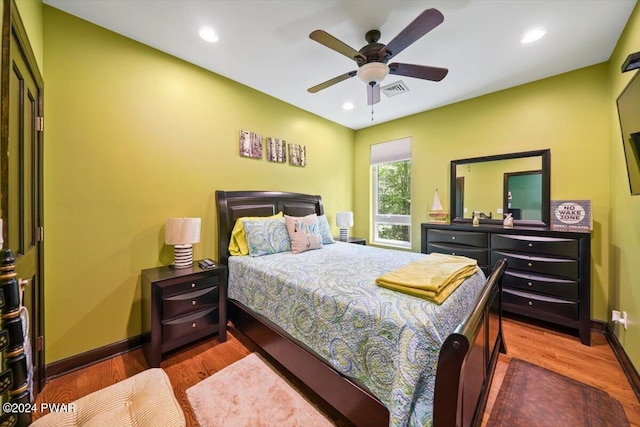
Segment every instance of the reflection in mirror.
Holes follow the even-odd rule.
[[[507,213],[511,213],[517,225],[549,225],[549,189],[550,185],[549,172],[549,150],[535,151],[457,160],[451,162],[451,202],[452,222],[466,222],[472,220],[474,212],[478,212],[481,222],[501,223]]]

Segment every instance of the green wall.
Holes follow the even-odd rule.
[[[330,223],[334,224],[334,212],[353,209],[353,149],[354,131],[332,123],[249,88],[44,5],[45,110],[46,114],[45,147],[46,358],[48,363],[140,334],[140,270],[172,262],[172,248],[163,244],[164,219],[179,216],[202,217],[202,242],[194,246],[194,256],[217,258],[217,229],[214,191],[243,189],[295,191],[322,195]],[[307,146],[307,166],[303,168],[240,157],[238,146],[240,128]]]
[[[609,81],[609,148],[610,152],[609,165],[610,219],[609,218],[610,237],[608,243],[608,254],[611,265],[608,278],[609,298],[607,306],[607,314],[613,309],[627,312],[630,326],[627,330],[618,325],[613,325],[614,331],[637,370],[640,370],[640,262],[640,196],[631,196],[628,181],[616,104],[617,98],[631,78],[637,71],[621,73],[620,67],[629,54],[640,51],[640,3],[635,9],[608,63]]]
[[[44,68],[43,57],[43,5],[41,0],[15,0],[16,5],[28,36],[31,47],[40,71],[42,73]]]
[[[609,175],[609,153],[607,141],[609,137],[609,101],[606,63],[575,71],[364,129],[356,132],[355,165],[355,205],[359,207],[355,213],[353,234],[367,236],[371,216],[369,199],[370,189],[369,154],[370,144],[412,136],[412,247],[414,251],[420,251],[420,223],[428,221],[428,212],[436,187],[445,206],[449,207],[449,164],[451,160],[549,148],[551,152],[551,199],[590,199],[592,203],[594,227],[592,238],[592,292],[591,317],[603,320],[607,318],[608,279]]]

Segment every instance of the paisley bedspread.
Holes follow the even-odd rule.
[[[422,299],[376,286],[375,279],[380,275],[422,258],[423,254],[385,249],[346,243],[336,243],[298,254],[285,252],[259,257],[229,257],[229,298],[236,300],[269,319],[314,350],[337,370],[346,376],[360,381],[390,410],[390,426],[427,426],[432,424],[433,393],[439,349],[446,338],[464,318],[483,286],[486,276],[480,271],[469,278],[440,306]]]

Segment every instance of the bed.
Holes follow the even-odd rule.
[[[420,254],[388,250],[380,258],[381,249],[344,243],[338,243],[300,254],[282,253],[257,258],[230,256],[227,248],[236,219],[244,217],[268,217],[279,212],[296,217],[324,213],[321,197],[295,193],[247,191],[216,191],[220,261],[229,267],[229,318],[238,329],[355,425],[371,426],[402,425],[467,426],[480,424],[499,351],[506,352],[501,326],[500,293],[504,261],[498,262],[487,280],[480,272],[464,282],[440,307],[422,300],[368,284],[380,273],[424,256]],[[365,312],[385,313],[381,319],[371,320],[363,314],[362,307],[356,307],[351,319],[342,323],[327,314],[342,310],[348,305],[367,306]],[[372,309],[362,295],[371,293],[378,301]],[[300,308],[297,315],[284,313],[287,305]],[[330,268],[332,274],[323,278],[320,265]],[[356,277],[361,287],[347,283],[348,276]],[[289,274],[290,278],[275,279],[271,274]],[[271,288],[278,288],[270,294],[283,301],[268,299]],[[319,286],[332,288],[330,297]],[[306,299],[312,300],[307,305],[295,302]],[[361,361],[355,353],[368,353]],[[398,338],[399,345],[388,341]],[[359,326],[353,330],[354,319]],[[359,351],[349,351],[351,345]],[[394,346],[404,350],[394,352]]]

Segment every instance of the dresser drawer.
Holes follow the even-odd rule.
[[[185,293],[162,298],[162,319],[169,319],[179,315],[198,310],[204,308],[208,305],[213,305],[218,303],[218,287],[216,286]]]
[[[496,249],[509,250],[523,252],[532,252],[543,255],[553,255],[571,258],[578,258],[579,254],[579,245],[578,240],[561,238],[534,236],[517,235],[491,234],[491,249]]]
[[[191,314],[162,322],[162,343],[164,344],[183,337],[202,331],[202,330],[215,325],[219,323],[218,310],[218,306],[216,306],[211,308],[195,312]]]
[[[525,291],[553,296],[574,301],[578,301],[578,284],[576,281],[546,276],[542,276],[518,272],[507,269],[504,274],[503,279],[503,284],[505,288],[521,289]]]
[[[577,260],[573,260],[558,258],[534,256],[500,251],[491,250],[491,265],[495,265],[498,260],[502,258],[507,258],[508,266],[509,270],[519,270],[523,271],[563,277],[571,279],[579,279],[579,264]]]
[[[488,249],[480,249],[459,245],[438,244],[430,243],[427,246],[427,253],[441,253],[445,254],[463,256],[477,260],[479,266],[488,265]]]
[[[502,300],[505,309],[516,312],[515,306],[523,308],[521,314],[525,314],[535,311],[542,314],[547,313],[552,315],[559,316],[571,320],[578,320],[578,303],[555,298],[542,296],[514,290],[503,289]],[[537,317],[544,320],[544,316],[535,316]]]
[[[488,248],[488,237],[487,233],[443,230],[429,229],[427,232],[427,243],[447,243],[461,245],[472,246],[482,248]]]
[[[187,281],[183,283],[165,287],[162,292],[162,298],[165,299],[165,298],[173,295],[185,293],[191,291],[197,291],[206,288],[214,287],[219,285],[220,279],[218,275],[214,275],[200,279]]]

